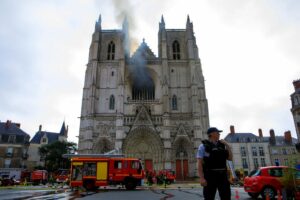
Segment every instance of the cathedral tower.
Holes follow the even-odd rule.
[[[293,81],[293,83],[295,91],[291,96],[292,105],[291,112],[292,112],[295,125],[298,141],[300,144],[300,79],[298,80]]]

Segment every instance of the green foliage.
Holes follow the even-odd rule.
[[[40,166],[35,166],[34,169],[37,170],[44,170],[45,168],[46,167],[42,166],[38,165]]]
[[[76,143],[71,142],[57,141],[55,142],[50,144],[44,145],[39,148],[39,152],[41,156],[45,159],[45,167],[48,172],[54,172],[59,169],[63,168],[64,169],[69,169],[70,167],[70,160],[62,157],[63,154],[67,154],[76,151]]]
[[[290,191],[294,191],[296,188],[297,185],[296,178],[297,180],[296,176],[297,170],[294,168],[287,168],[285,169],[284,170],[284,175],[282,179],[282,184],[286,190]]]

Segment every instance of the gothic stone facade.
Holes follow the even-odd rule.
[[[125,19],[121,30],[101,30],[101,16],[96,23],[90,47],[89,60],[86,70],[83,92],[79,140],[79,153],[104,153],[118,148],[125,156],[140,158],[146,169],[151,170],[171,169],[176,171],[178,178],[197,176],[196,152],[201,140],[206,137],[206,131],[209,125],[208,106],[205,91],[204,79],[193,29],[193,25],[188,17],[185,29],[166,29],[163,17],[159,23],[158,42],[158,56],[155,56],[144,40],[132,56],[127,53],[128,43],[128,24]]]
[[[295,127],[297,135],[298,143],[300,143],[300,79],[298,80],[293,81],[293,83],[295,91],[292,95],[291,93],[291,98],[292,106],[291,110],[293,117],[295,125]]]

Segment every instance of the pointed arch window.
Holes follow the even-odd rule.
[[[172,45],[173,55],[173,59],[176,60],[180,60],[180,46],[178,41],[176,40],[175,40]]]
[[[108,60],[114,60],[115,58],[115,45],[113,41],[112,41],[108,44],[107,59]]]
[[[177,110],[177,99],[176,95],[173,95],[172,100],[172,110]]]
[[[110,110],[114,110],[115,108],[115,97],[112,95],[111,94],[109,101],[109,108]]]

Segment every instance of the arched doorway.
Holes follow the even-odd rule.
[[[122,148],[125,155],[125,156],[132,157],[140,158],[141,159],[143,164],[144,164],[144,169],[150,171],[155,170],[159,170],[163,169],[163,145],[161,140],[158,134],[153,130],[147,127],[138,127],[130,132],[126,138],[123,144],[123,148]]]
[[[192,159],[193,153],[193,148],[192,150],[193,145],[187,136],[181,136],[176,138],[174,143],[173,146],[173,156],[171,157],[175,158],[175,165],[176,179],[181,180],[185,180],[188,178],[191,171],[191,167],[190,164]]]

